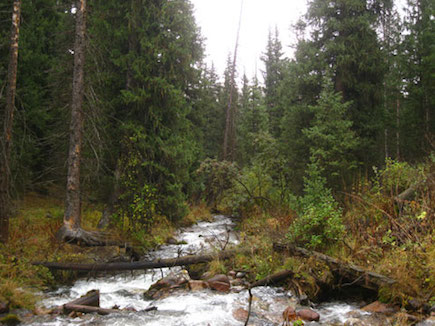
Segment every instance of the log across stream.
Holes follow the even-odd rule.
[[[47,308],[57,307],[71,302],[91,290],[100,290],[100,308],[111,309],[115,306],[123,311],[107,315],[85,314],[79,318],[71,318],[66,315],[54,316],[37,316],[24,322],[28,325],[146,325],[205,325],[221,326],[228,325],[243,325],[244,321],[238,313],[248,310],[249,296],[247,289],[225,293],[221,293],[207,289],[199,291],[179,291],[157,300],[144,300],[144,293],[151,285],[164,276],[181,269],[178,267],[142,271],[108,273],[92,278],[79,280],[71,286],[66,286],[45,295],[42,305]],[[150,256],[149,260],[164,260],[195,253],[208,254],[212,246],[219,248],[227,242],[238,243],[237,235],[232,231],[233,223],[228,217],[216,216],[214,222],[201,222],[191,227],[180,230],[176,239],[182,244],[164,246]],[[297,299],[293,294],[281,288],[268,286],[271,280],[267,280],[252,289],[252,312],[249,325],[280,325],[282,321],[282,313],[287,306],[295,303]],[[342,325],[350,318],[360,314],[364,319],[367,314],[358,309],[359,303],[351,302],[328,302],[313,308],[321,315],[320,322],[309,325]],[[278,277],[289,277],[289,273]],[[149,311],[153,306],[158,310]]]

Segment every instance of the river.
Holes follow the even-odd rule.
[[[198,325],[222,326],[243,325],[245,321],[237,320],[234,312],[241,309],[248,309],[248,294],[246,290],[236,291],[227,294],[215,292],[209,289],[191,292],[186,290],[175,293],[163,299],[150,301],[144,299],[143,294],[154,283],[161,278],[173,272],[179,271],[179,268],[157,270],[129,272],[78,280],[71,286],[66,286],[49,293],[45,293],[41,305],[47,308],[58,306],[75,299],[93,289],[98,289],[100,293],[100,306],[106,308],[111,308],[115,305],[122,309],[131,308],[137,311],[126,311],[106,316],[90,314],[75,318],[71,318],[64,316],[36,316],[26,322],[26,325],[139,325],[191,326]],[[216,215],[213,222],[202,222],[187,228],[180,229],[175,237],[180,244],[166,245],[149,254],[149,259],[162,258],[170,258],[182,255],[209,251],[213,248],[219,248],[227,244],[238,244],[237,234],[233,230],[234,224],[230,218],[220,215]],[[291,292],[278,287],[259,287],[252,290],[253,296],[253,301],[250,325],[282,325],[282,313],[287,306],[296,304],[297,300]],[[356,316],[359,320],[370,318],[370,314],[358,309],[358,303],[340,302],[329,302],[313,306],[312,309],[320,314],[320,321],[308,323],[304,325],[340,325],[349,324]],[[158,310],[148,312],[140,311],[152,306]]]

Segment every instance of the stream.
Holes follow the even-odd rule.
[[[45,294],[41,303],[44,308],[52,308],[73,300],[93,289],[100,290],[100,306],[106,308],[111,308],[116,305],[121,309],[131,308],[137,311],[124,311],[106,316],[90,314],[75,318],[64,316],[35,316],[25,322],[25,325],[169,325],[185,326],[198,325],[211,326],[244,325],[244,320],[237,320],[234,312],[243,309],[248,310],[248,294],[246,290],[234,291],[227,294],[217,292],[207,289],[199,291],[180,291],[160,300],[145,300],[143,294],[154,283],[164,276],[181,269],[175,268],[150,271],[138,271],[78,280],[71,286],[66,286]],[[214,247],[220,248],[227,243],[238,244],[237,234],[233,230],[234,224],[228,217],[216,215],[213,222],[201,222],[190,227],[180,229],[175,237],[180,244],[166,245],[149,254],[149,259],[164,258],[171,258],[183,255],[210,251]],[[282,312],[290,305],[295,305],[298,301],[291,292],[275,287],[259,287],[252,290],[253,298],[252,311],[249,325],[282,325]],[[339,302],[329,302],[313,306],[312,309],[320,314],[320,322],[306,322],[305,325],[358,325],[350,323],[356,319],[365,320],[371,318],[370,314],[358,309],[359,303]],[[148,312],[140,311],[154,306],[158,310]]]

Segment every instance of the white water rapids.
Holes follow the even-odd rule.
[[[177,268],[151,271],[137,271],[133,273],[121,273],[114,276],[104,276],[76,281],[73,286],[60,288],[56,291],[48,293],[41,304],[48,308],[58,306],[75,299],[91,290],[96,289],[100,290],[100,305],[104,308],[111,308],[116,305],[120,308],[133,308],[137,311],[126,311],[106,316],[90,314],[78,318],[43,316],[34,317],[27,325],[123,325],[208,326],[244,325],[244,321],[236,320],[233,314],[239,308],[248,309],[248,294],[245,289],[238,293],[232,292],[228,294],[220,293],[209,290],[190,292],[186,290],[175,293],[163,299],[150,301],[144,299],[143,293],[154,283]],[[169,258],[204,251],[209,251],[213,247],[220,248],[227,243],[238,244],[237,235],[232,231],[234,225],[230,218],[223,216],[215,216],[215,220],[211,222],[201,222],[191,227],[182,229],[178,233],[175,239],[186,244],[162,246],[158,251],[152,253],[150,259],[157,258]],[[296,302],[291,293],[281,288],[265,287],[252,289],[253,301],[250,325],[282,325],[282,313],[287,306]],[[349,318],[364,315],[354,304],[335,302],[320,305],[312,308],[320,314],[320,322],[305,323],[305,325],[343,325]],[[147,312],[140,311],[152,306],[157,307],[156,311]]]

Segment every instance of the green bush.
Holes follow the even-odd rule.
[[[320,170],[315,162],[309,165],[308,173],[308,177],[305,178],[304,196],[299,201],[299,216],[290,227],[287,237],[292,242],[300,245],[304,245],[313,249],[321,248],[336,241],[342,237],[344,230],[344,226],[342,220],[342,212],[337,203],[333,197],[330,189],[326,188],[326,182],[325,178],[321,176]]]

